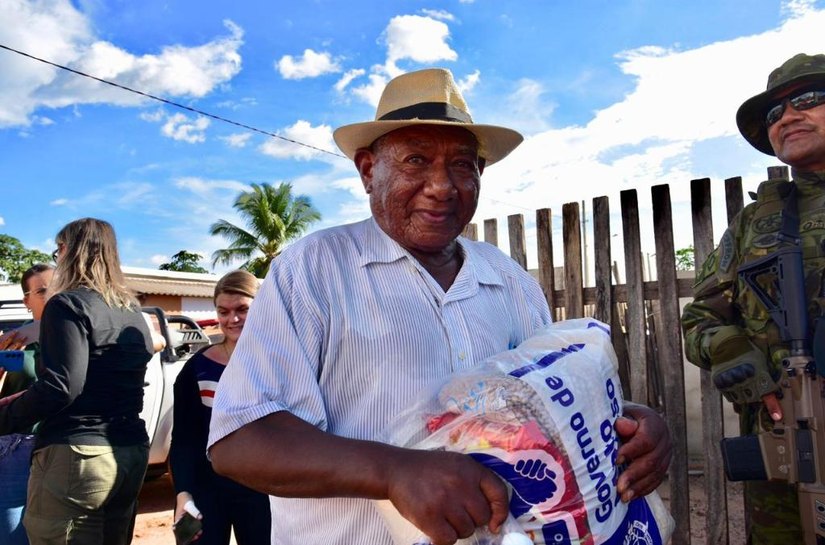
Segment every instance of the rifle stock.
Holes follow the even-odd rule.
[[[783,360],[778,393],[783,413],[782,421],[774,423],[773,430],[754,435],[722,440],[722,448],[726,474],[730,480],[776,480],[797,483],[800,512],[806,545],[825,545],[825,411],[825,381],[823,377],[824,362],[815,362],[810,346],[804,272],[801,251],[797,239],[795,245],[784,247],[739,269],[740,276],[765,306],[779,329],[782,340],[790,346],[789,356]],[[773,283],[776,300],[766,290],[762,281],[766,278]]]

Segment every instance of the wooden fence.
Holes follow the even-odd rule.
[[[539,281],[557,319],[591,316],[611,325],[612,338],[620,363],[619,373],[626,399],[656,407],[663,411],[670,429],[673,445],[673,459],[669,470],[670,506],[677,528],[672,540],[673,545],[691,544],[684,368],[679,302],[679,297],[692,297],[692,279],[677,279],[670,192],[668,184],[651,187],[657,281],[644,281],[637,190],[627,190],[620,193],[621,218],[624,244],[625,284],[613,284],[613,276],[609,204],[607,197],[593,198],[592,206],[595,287],[585,287],[583,283],[583,259],[580,208],[577,202],[562,205],[563,288],[555,285],[551,208],[538,209],[535,216]],[[709,372],[701,371],[704,470],[706,494],[705,542],[709,545],[728,544],[728,506],[722,458],[718,446],[723,434],[722,398],[711,382]],[[700,266],[715,246],[712,228],[710,179],[691,180],[691,206],[695,263]],[[525,226],[523,214],[507,217],[511,257],[527,269]],[[742,180],[736,177],[725,180],[727,221],[743,208]],[[498,246],[497,220],[484,220],[484,240]],[[787,178],[787,167],[770,167],[767,172],[770,178]],[[478,240],[477,225],[469,224],[464,235]]]

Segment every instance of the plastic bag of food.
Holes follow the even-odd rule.
[[[623,504],[615,488],[621,469],[615,465],[619,441],[614,429],[615,419],[622,414],[622,397],[616,357],[611,345],[608,326],[591,318],[558,322],[532,336],[516,348],[491,357],[469,371],[455,373],[395,420],[388,431],[387,442],[411,448],[465,452],[500,475],[511,491],[510,513],[534,544],[571,545],[643,543],[650,545],[666,544],[675,524],[656,493]],[[398,512],[385,504],[380,508],[398,545],[422,544],[420,533],[401,533]],[[502,543],[502,534],[484,542],[477,536],[459,543]]]

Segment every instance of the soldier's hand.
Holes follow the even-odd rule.
[[[503,481],[490,470],[463,454],[402,449],[390,460],[388,497],[399,512],[403,516],[428,536],[435,545],[450,545],[458,539],[470,537],[477,528],[486,525],[496,534],[508,515],[508,493]]]
[[[769,366],[766,354],[754,345],[741,329],[735,326],[724,326],[717,331],[711,339],[709,352],[711,359],[711,376],[714,384],[728,400],[740,404],[762,401],[763,397],[779,389]]]
[[[773,392],[762,397],[762,400],[767,410],[773,421],[777,422],[783,419],[783,414],[781,404],[777,397]]]

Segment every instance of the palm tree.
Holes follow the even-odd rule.
[[[245,260],[241,268],[246,269],[260,279],[266,275],[270,263],[282,250],[286,243],[300,237],[311,224],[321,219],[321,213],[313,207],[309,197],[303,195],[293,196],[291,184],[283,183],[275,187],[265,183],[259,185],[253,183],[250,191],[240,192],[233,205],[246,224],[246,229],[220,219],[210,226],[210,234],[223,236],[231,241],[228,248],[218,250],[213,253],[213,266],[219,263],[227,265],[237,260]]]

